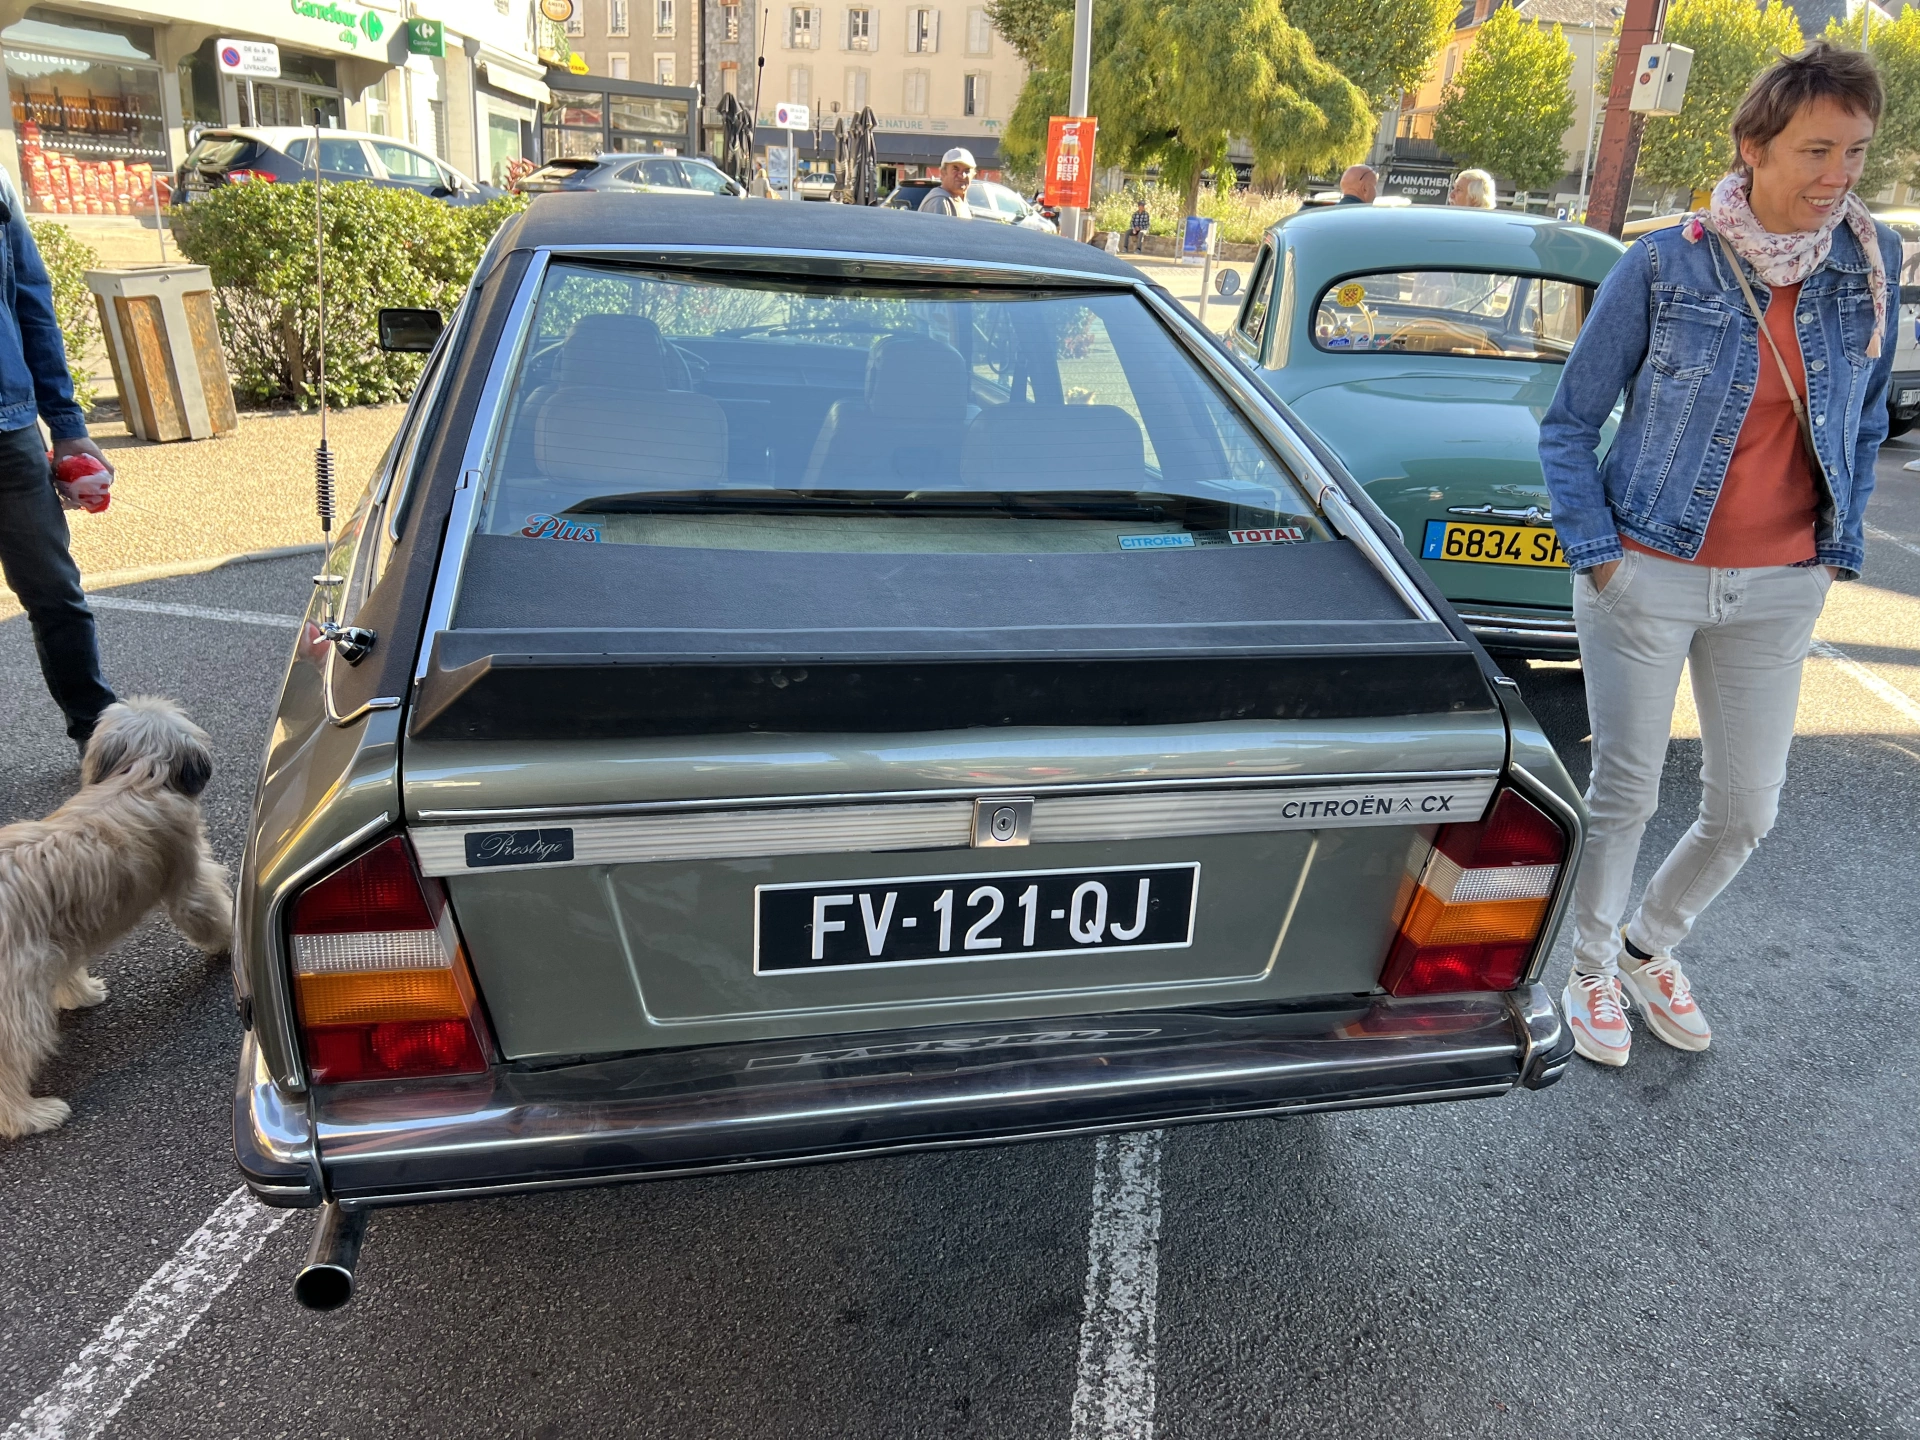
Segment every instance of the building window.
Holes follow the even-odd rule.
[[[922,70],[911,70],[906,72],[904,84],[904,110],[907,115],[921,116],[927,113],[929,82],[929,72]]]
[[[968,28],[967,53],[974,55],[986,55],[990,53],[992,30],[988,12],[982,8],[975,8],[968,11]]]
[[[608,77],[615,79],[624,80],[630,78],[629,55],[623,52],[610,52],[608,56]]]
[[[1446,51],[1443,76],[1443,84],[1448,83],[1452,80],[1456,69],[1457,57],[1457,50],[1451,47]]]
[[[734,62],[726,62],[721,65],[721,91],[723,95],[738,98],[739,66]],[[737,7],[727,7],[731,9],[737,9]]]
[[[582,37],[586,34],[583,9],[581,5],[576,4],[572,13],[566,21],[564,27],[564,33],[570,37]]]
[[[429,100],[429,107],[431,126],[431,137],[433,152],[443,159],[447,159],[447,117],[446,102],[441,99]]]
[[[939,11],[932,9],[914,9],[909,12],[909,41],[908,48],[910,53],[936,53],[939,45]]]
[[[656,53],[654,57],[654,81],[659,84],[671,85],[675,83],[675,57],[670,53]]]
[[[786,93],[787,104],[806,106],[811,105],[811,66],[790,66],[788,70]]]
[[[963,115],[968,117],[985,116],[987,112],[987,75],[975,72],[966,74],[963,79]]]
[[[788,47],[796,49],[816,49],[817,35],[815,20],[818,12],[812,8],[795,6],[789,9]]]
[[[730,42],[736,42],[741,38],[740,7],[738,3],[723,5],[724,29],[724,39]]]
[[[672,35],[675,29],[674,0],[655,0],[656,13],[655,24],[655,35]]]
[[[608,36],[623,37],[629,34],[628,0],[608,0]]]
[[[872,47],[872,10],[865,8],[854,8],[847,12],[847,49],[857,51],[870,51]]]
[[[869,72],[863,68],[851,68],[846,71],[845,84],[845,102],[848,110],[856,114],[867,107],[869,103]]]

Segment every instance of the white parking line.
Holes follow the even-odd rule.
[[[1829,642],[1816,639],[1810,643],[1810,654],[1832,661],[1847,675],[1887,704],[1920,725],[1920,702],[1878,676]]]
[[[1872,525],[1866,525],[1865,529],[1867,534],[1877,539],[1894,545],[1915,555],[1920,557],[1920,546]]]
[[[1070,1434],[1071,1440],[1151,1440],[1154,1431],[1157,1282],[1161,1203],[1160,1175],[1163,1131],[1100,1137],[1096,1147],[1084,1312]]]
[[[292,1212],[259,1206],[242,1186],[231,1193],[66,1368],[57,1382],[27,1406],[0,1440],[90,1440],[99,1435],[161,1360],[182,1340],[270,1236],[284,1224]]]
[[[87,599],[90,606],[97,609],[119,610],[245,624],[281,630],[292,630],[302,624],[302,617],[229,609],[143,601],[89,593]]]

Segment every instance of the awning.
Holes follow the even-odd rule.
[[[522,64],[497,52],[484,48],[478,65],[484,82],[495,88],[540,104],[551,103],[552,93],[542,76],[543,71]]]
[[[998,169],[1003,164],[997,137],[875,131],[876,163],[937,165],[947,149],[957,146],[970,149],[981,169]],[[831,127],[822,129],[820,148],[815,154],[812,130],[794,132],[794,148],[799,155],[811,158],[831,156],[834,150]],[[786,133],[762,124],[756,132],[756,150],[784,147]]]

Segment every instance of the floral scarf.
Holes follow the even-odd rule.
[[[1818,230],[1778,234],[1765,230],[1749,206],[1747,179],[1730,173],[1715,186],[1708,209],[1693,212],[1681,227],[1688,242],[1698,242],[1709,228],[1719,235],[1770,287],[1802,282],[1825,262],[1831,250],[1833,232],[1844,219],[1869,262],[1874,328],[1865,353],[1869,358],[1880,357],[1887,315],[1888,280],[1872,217],[1858,195],[1850,191]]]

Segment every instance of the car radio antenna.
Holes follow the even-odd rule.
[[[328,442],[328,407],[325,340],[325,246],[321,194],[322,186],[320,153],[321,141],[320,111],[315,107],[312,148],[315,212],[317,382],[320,436],[315,458],[315,485],[316,507],[323,535],[323,564],[313,583],[327,592],[320,631],[350,665],[366,656],[376,637],[373,631],[339,625],[338,606],[345,578],[333,572],[332,555],[335,514],[335,459]]]

